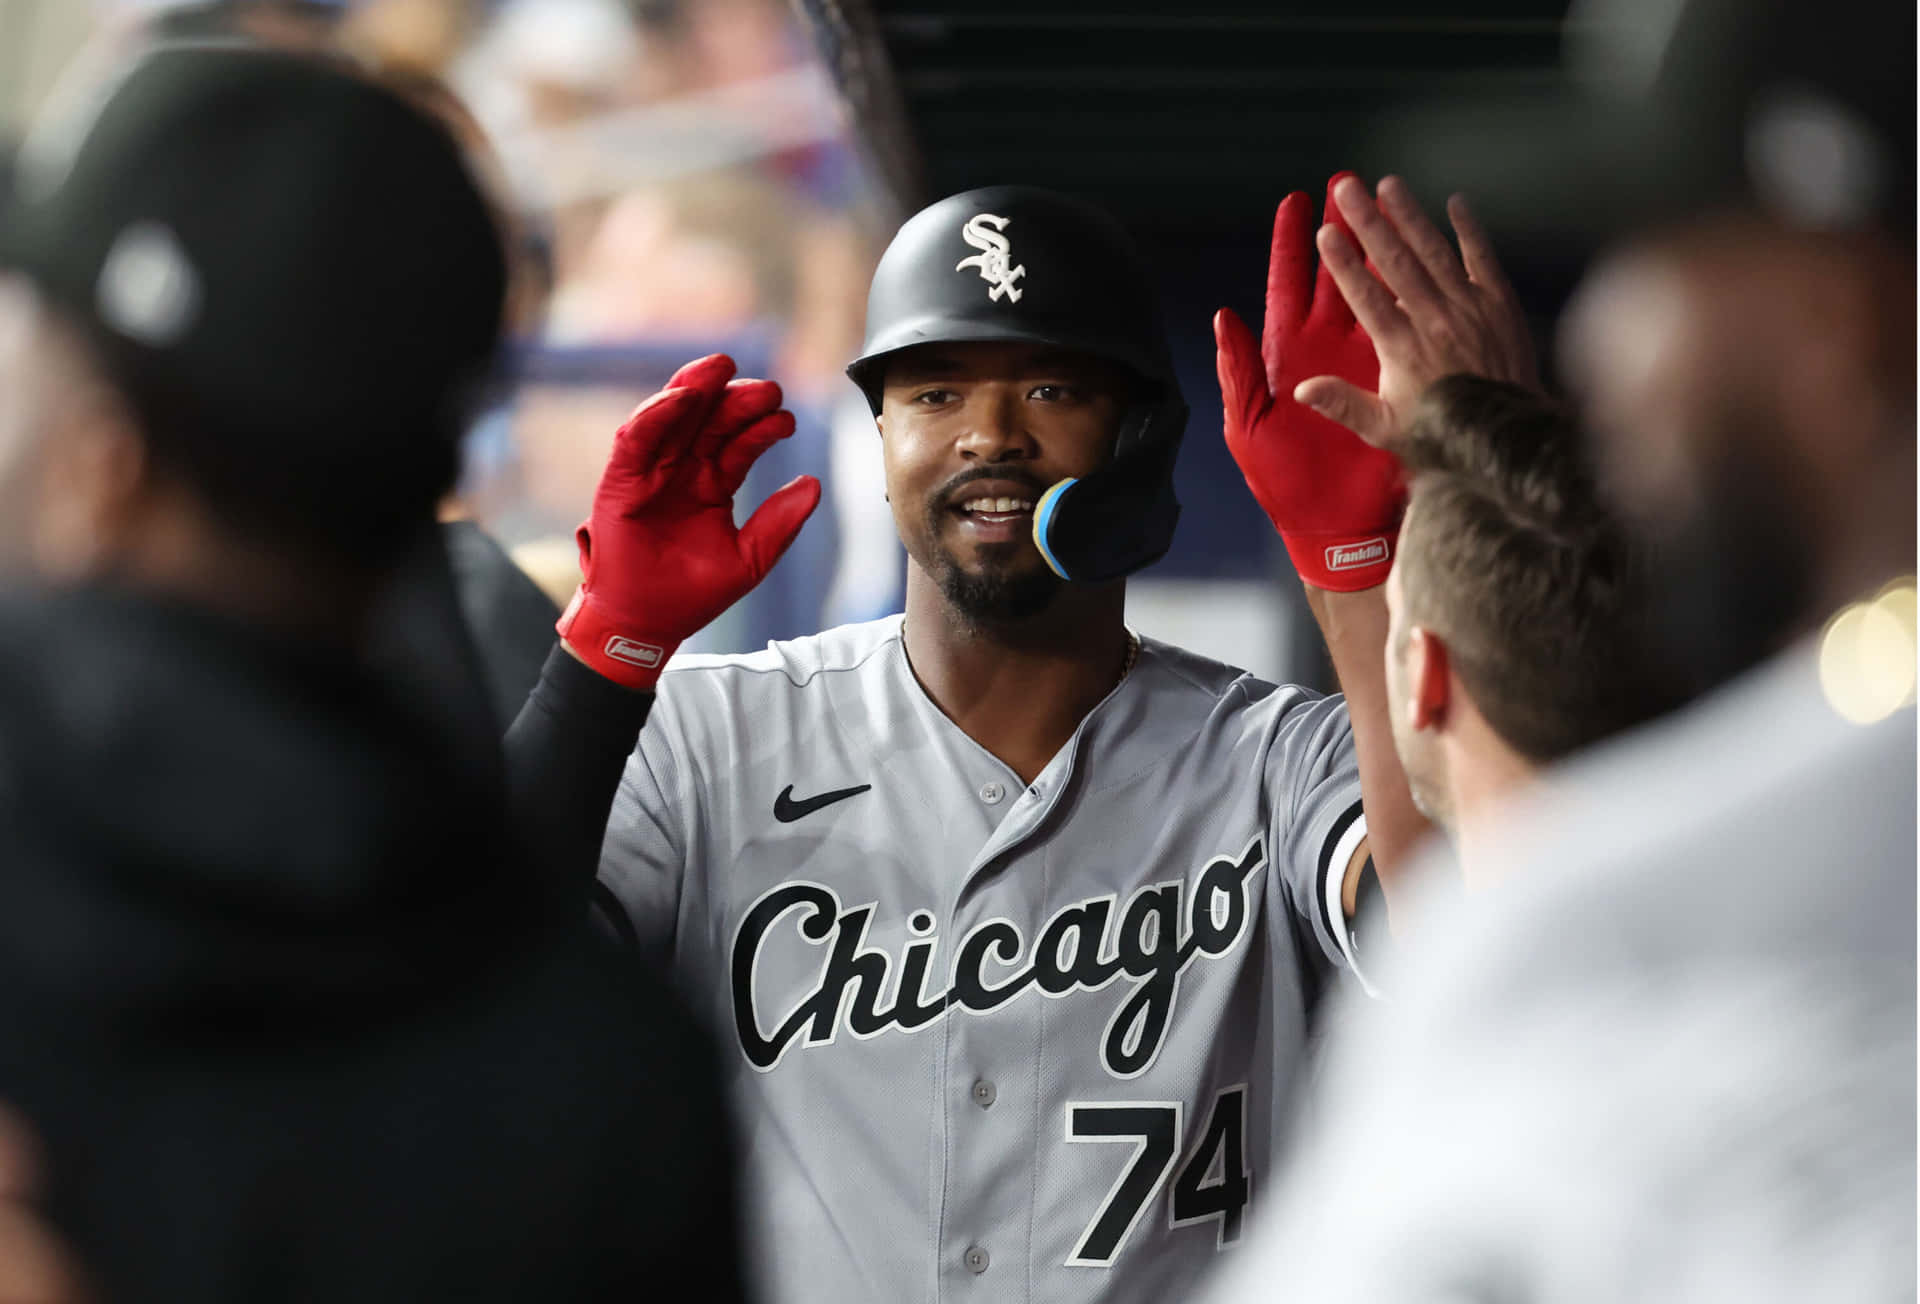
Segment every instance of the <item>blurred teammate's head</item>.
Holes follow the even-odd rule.
[[[1914,278],[1911,252],[1876,234],[1798,230],[1776,220],[1751,215],[1714,218],[1639,243],[1604,263],[1579,294],[1562,331],[1563,367],[1580,392],[1623,507],[1659,550],[1657,629],[1670,657],[1704,684],[1722,680],[1774,652],[1847,600],[1913,569],[1914,550]]]
[[[389,63],[372,65],[368,74],[441,124],[461,147],[466,162],[504,240],[508,276],[504,324],[508,334],[525,337],[538,336],[553,287],[552,254],[541,216],[520,206],[504,160],[495,143],[468,105],[443,79],[410,65]]]
[[[236,580],[271,557],[301,573],[374,578],[425,530],[454,473],[457,441],[497,350],[504,279],[502,239],[450,135],[398,96],[341,66],[254,48],[161,46],[36,127],[21,152],[13,195],[0,219],[0,262],[17,280],[7,297],[6,386],[7,492],[25,498],[27,518],[9,525],[15,566],[58,580],[112,574],[167,583],[157,568],[199,572],[202,587],[228,562]],[[54,374],[84,377],[78,388],[49,383]]]
[[[1538,768],[1659,712],[1671,699],[1639,657],[1639,590],[1634,562],[1598,497],[1571,420],[1557,405],[1524,389],[1475,377],[1455,376],[1436,383],[1424,398],[1403,453],[1411,488],[1399,552],[1387,585],[1390,619],[1387,673],[1394,737],[1417,803],[1441,825],[1455,831],[1467,808],[1499,794]]]
[[[1568,47],[1576,92],[1557,105],[1486,104],[1469,115],[1415,111],[1392,137],[1398,155],[1471,192],[1497,232],[1581,251],[1631,241],[1600,263],[1577,298],[1561,340],[1563,368],[1590,409],[1606,479],[1620,485],[1624,510],[1657,548],[1654,630],[1676,671],[1709,686],[1766,657],[1844,601],[1913,568],[1914,6],[1873,0],[1588,0]]]
[[[1653,226],[1600,265],[1577,298],[1562,335],[1564,369],[1583,395],[1607,470],[1628,513],[1658,549],[1655,628],[1670,659],[1704,685],[1724,679],[1771,654],[1843,603],[1914,568],[1914,7],[1861,0],[1769,0],[1759,5],[1692,0],[1676,30],[1664,77],[1673,98],[1702,108],[1673,126],[1695,154],[1723,159],[1724,185],[1696,200],[1693,216]]]

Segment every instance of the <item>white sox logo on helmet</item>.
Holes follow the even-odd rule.
[[[1244,938],[1252,915],[1251,882],[1265,863],[1263,843],[1257,838],[1239,855],[1214,858],[1189,885],[1177,880],[1141,886],[1122,902],[1112,893],[1076,902],[1055,912],[1037,932],[1030,947],[1018,923],[1004,918],[987,919],[966,931],[945,966],[951,976],[944,991],[925,990],[939,943],[933,913],[917,910],[909,919],[910,938],[899,957],[866,945],[875,903],[846,907],[833,887],[794,880],[769,889],[748,908],[737,929],[730,959],[736,1034],[747,1060],[762,1073],[776,1068],[791,1049],[831,1045],[843,1029],[861,1041],[894,1029],[910,1033],[932,1026],[955,1009],[986,1015],[1033,989],[1054,1000],[1099,991],[1124,978],[1131,986],[1109,1019],[1099,1055],[1105,1070],[1117,1079],[1135,1078],[1153,1063],[1166,1039],[1182,973],[1199,957],[1224,957]],[[765,1011],[755,972],[763,945],[783,920],[803,941],[824,951],[818,977],[797,1001]]]
[[[990,284],[989,298],[996,301],[1004,295],[1010,302],[1018,302],[1024,292],[1014,284],[1027,273],[1023,265],[1013,265],[1010,244],[1003,232],[1011,219],[983,212],[967,220],[961,234],[968,245],[984,252],[956,263],[955,271],[976,267],[982,279]]]

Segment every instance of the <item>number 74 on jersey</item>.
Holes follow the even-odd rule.
[[[1065,1139],[1071,1143],[1132,1144],[1133,1152],[1066,1261],[1069,1267],[1110,1267],[1149,1208],[1156,1203],[1181,1155],[1183,1106],[1179,1102],[1131,1101],[1127,1102],[1069,1102],[1065,1112]],[[1224,1089],[1215,1097],[1205,1126],[1172,1185],[1168,1213],[1170,1227],[1191,1226],[1217,1220],[1217,1245],[1223,1248],[1239,1240],[1251,1187],[1245,1144],[1246,1086],[1241,1084]]]

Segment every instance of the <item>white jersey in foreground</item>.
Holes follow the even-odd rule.
[[[742,1128],[753,1271],[768,1301],[1111,1304],[1179,1299],[1240,1239],[1249,1203],[1263,1191],[1316,995],[1344,954],[1337,879],[1364,833],[1352,736],[1343,700],[1283,687],[1146,639],[1134,668],[1030,787],[961,732],[926,696],[907,665],[897,616],[736,657],[683,657],[670,668],[621,788],[603,853],[601,878],[641,935],[668,945],[681,983],[719,1029]]]
[[[1619,741],[1558,773],[1536,801],[1517,811],[1487,892],[1434,902],[1378,976],[1396,1000],[1355,1009],[1331,1036],[1314,1112],[1284,1185],[1211,1301],[1226,1304],[1295,1299],[1327,1304],[1405,1304],[1444,1300],[1524,1300],[1544,1304],[1741,1304],[1913,1300],[1915,1283],[1915,716],[1910,709],[1867,729],[1845,723],[1823,702],[1812,653],[1801,648],[1676,718]]]

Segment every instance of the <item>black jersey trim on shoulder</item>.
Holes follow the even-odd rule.
[[[638,933],[616,894],[602,880],[594,879],[590,895],[590,911],[598,918],[614,940],[624,946],[635,947],[639,945]]]
[[[1325,838],[1319,854],[1319,865],[1315,883],[1315,896],[1326,936],[1336,939],[1344,937],[1344,921],[1335,919],[1330,912],[1330,901],[1334,896],[1328,889],[1334,854],[1346,833],[1363,814],[1363,804],[1357,801],[1335,820]]]

